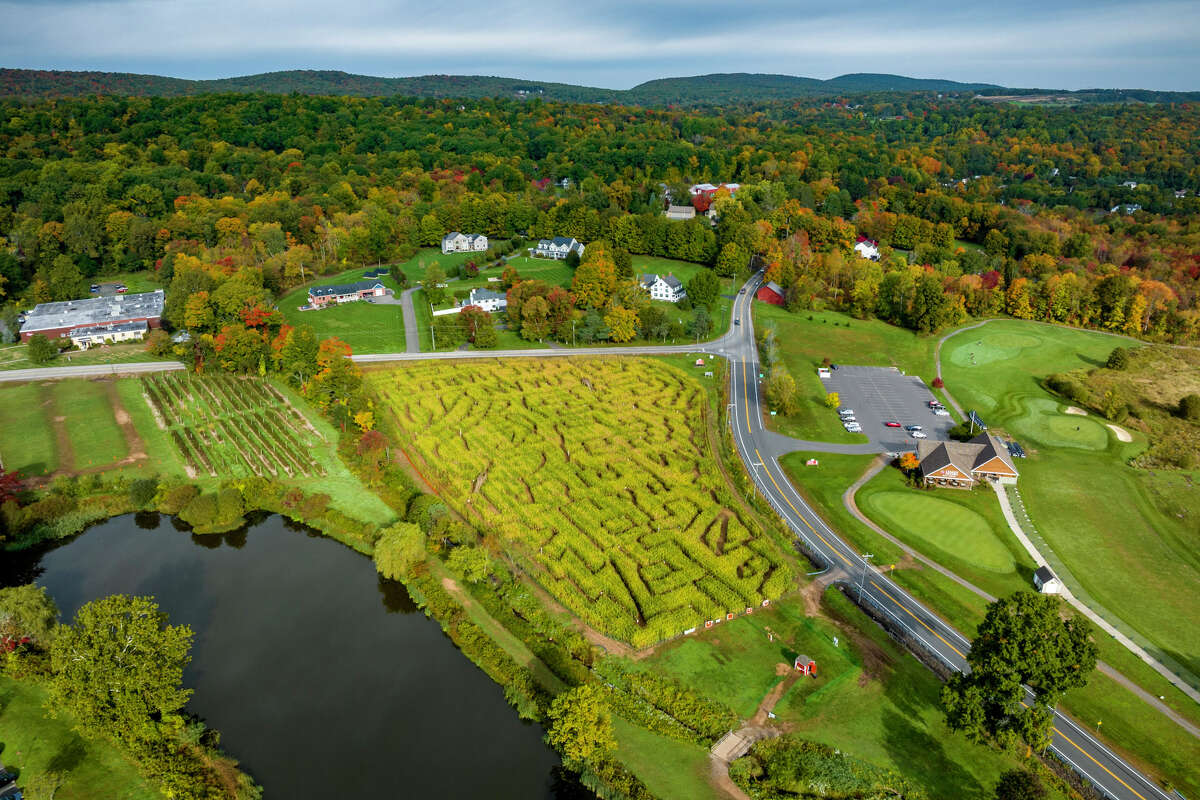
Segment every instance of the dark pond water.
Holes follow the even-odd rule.
[[[557,756],[541,741],[542,727],[521,722],[498,686],[459,652],[434,621],[417,611],[401,584],[378,578],[370,559],[272,516],[239,532],[222,536],[196,536],[176,530],[170,519],[152,514],[115,518],[48,552],[4,553],[0,577],[6,585],[34,580],[48,589],[69,621],[82,603],[113,593],[154,595],[173,623],[190,625],[196,633],[185,683],[195,691],[188,708],[221,732],[223,746],[264,786],[267,798],[548,798],[577,796],[577,789],[559,775]]]

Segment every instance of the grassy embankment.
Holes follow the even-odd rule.
[[[45,692],[33,684],[16,681],[0,675],[0,746],[5,767],[18,773],[18,781],[23,784],[33,775],[55,772],[63,776],[64,781],[54,796],[57,800],[81,800],[100,797],[118,800],[161,800],[162,796],[138,772],[137,767],[116,748],[102,739],[83,738],[74,729],[74,719],[61,710],[56,720],[45,716]]]

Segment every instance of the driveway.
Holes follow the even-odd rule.
[[[902,428],[888,428],[884,423],[888,421],[898,421],[902,426],[921,425],[929,439],[945,440],[954,424],[952,417],[940,417],[933,414],[927,404],[936,397],[919,377],[905,375],[895,368],[854,366],[839,366],[824,383],[827,391],[839,392],[841,408],[852,408],[865,433],[878,450],[897,452],[915,450],[917,440]]]

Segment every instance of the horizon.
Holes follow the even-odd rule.
[[[389,78],[431,75],[477,75],[625,90],[650,80],[718,73],[774,74],[823,79],[856,73],[878,73],[1025,88],[1076,90],[1104,88],[1197,91],[1200,55],[1193,43],[1200,32],[1200,4],[1168,0],[1135,5],[1061,0],[994,7],[923,0],[918,7],[899,8],[873,0],[835,11],[813,2],[799,7],[774,0],[751,0],[735,10],[708,0],[683,6],[670,0],[618,1],[598,7],[572,8],[543,0],[462,1],[452,9],[435,10],[407,0],[394,5],[380,0],[344,0],[334,20],[313,0],[299,0],[283,12],[274,0],[0,0],[0,62],[13,69],[118,72],[207,80],[294,70],[333,71]]]

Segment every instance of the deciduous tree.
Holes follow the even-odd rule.
[[[588,683],[571,689],[558,695],[551,704],[548,714],[550,724],[546,736],[547,742],[559,752],[567,763],[581,764],[604,757],[615,751],[617,745],[614,734],[611,715],[608,709],[602,689],[595,684]]]
[[[382,532],[375,546],[374,559],[378,572],[388,578],[398,580],[407,576],[415,566],[426,559],[426,535],[416,523],[408,522],[399,522],[390,526]]]

